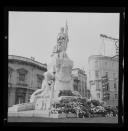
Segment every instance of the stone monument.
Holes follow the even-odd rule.
[[[73,86],[71,74],[73,66],[73,62],[68,56],[66,52],[68,43],[69,41],[68,34],[68,30],[67,21],[64,29],[64,27],[61,28],[60,32],[57,37],[57,43],[53,49],[53,50],[52,54],[50,58],[50,62],[48,63],[47,72],[44,73],[44,80],[42,84],[42,88],[37,90],[31,95],[30,102],[33,106],[31,106],[35,110],[40,110],[44,113],[49,113],[52,105],[52,103],[54,103],[60,99],[59,93],[62,91],[69,91],[73,92]],[[27,105],[26,108],[28,108]],[[30,107],[30,105],[28,106]]]
[[[68,29],[67,22],[65,27],[66,28],[62,27],[60,32],[58,35],[57,40],[57,44],[53,49],[53,50],[50,61],[48,64],[48,71],[44,74],[45,78],[42,85],[42,89],[39,89],[33,93],[31,97],[30,102],[35,102],[35,108],[38,109],[42,109],[47,112],[50,108],[51,103],[52,103],[58,100],[59,99],[59,95],[60,91],[65,90],[69,90],[73,91],[73,87],[71,74],[73,65],[73,61],[69,58],[66,52],[68,41],[69,43],[68,34]]]

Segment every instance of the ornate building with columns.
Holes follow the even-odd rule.
[[[36,61],[32,58],[20,57],[22,56],[9,55],[8,58],[8,105],[9,107],[15,104],[23,103],[28,102],[31,95],[34,91],[40,88],[41,88],[42,82],[44,78],[43,74],[47,71],[47,66],[46,64],[42,64]]]
[[[118,106],[118,81],[119,65],[119,61],[118,57],[111,57],[99,55],[93,55],[88,58],[89,65],[89,80],[91,95],[91,99],[99,100],[100,102],[104,102],[105,104],[114,106]]]

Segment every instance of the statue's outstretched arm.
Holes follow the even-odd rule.
[[[39,89],[37,90],[32,94],[33,96],[41,93],[44,89]]]

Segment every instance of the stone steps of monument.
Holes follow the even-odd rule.
[[[76,115],[71,113],[69,114],[64,114],[66,113],[62,114],[51,114],[49,117],[49,112],[45,112],[40,110],[31,110],[29,111],[12,112],[8,112],[8,116],[11,117],[41,117],[56,118],[76,118]]]
[[[21,117],[49,117],[49,113],[48,112],[44,112],[39,110],[29,110],[31,111],[27,111],[13,112],[8,112],[8,116],[12,116]]]
[[[25,111],[29,110],[33,110],[34,108],[34,104],[32,103],[25,103],[21,104],[13,105],[13,106],[8,108],[8,111],[11,112]]]

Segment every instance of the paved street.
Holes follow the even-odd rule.
[[[70,123],[118,123],[118,118],[116,117],[107,118],[103,117],[87,118],[65,118],[61,119],[53,118],[48,118],[34,117],[9,117],[8,120],[8,122],[58,122],[63,123],[61,122]]]

